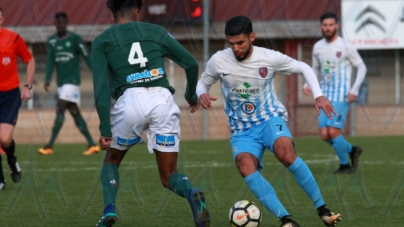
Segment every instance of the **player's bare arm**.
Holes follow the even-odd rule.
[[[199,99],[200,104],[204,109],[209,110],[210,110],[210,109],[212,105],[212,101],[216,101],[217,99],[218,98],[208,95],[210,94],[204,93],[200,95],[198,101]]]
[[[315,99],[316,100],[316,104],[315,109],[316,107],[317,115],[321,114],[320,113],[320,109],[322,109],[325,113],[329,119],[333,119],[332,118],[331,112],[332,113],[336,116],[338,116],[338,115],[334,109],[330,101],[324,96],[320,96]]]
[[[306,95],[311,95],[311,88],[310,87],[307,83],[303,85],[302,90],[303,94]]]
[[[33,82],[34,75],[35,69],[35,60],[33,56],[28,62],[27,64],[26,77],[25,84],[31,86]],[[31,99],[32,98],[32,94],[29,87],[25,85],[21,93],[21,98],[23,101],[27,101]]]

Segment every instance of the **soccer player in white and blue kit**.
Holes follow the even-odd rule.
[[[356,49],[348,42],[337,35],[338,26],[338,22],[336,14],[332,12],[327,12],[320,19],[320,25],[324,38],[320,40],[314,45],[312,53],[312,68],[317,75],[321,75],[321,80],[320,84],[322,92],[331,102],[338,114],[338,118],[328,119],[324,112],[318,116],[321,138],[333,147],[340,161],[340,167],[333,173],[337,174],[352,173],[356,171],[359,163],[359,157],[362,152],[361,147],[353,146],[342,136],[341,131],[344,125],[349,109],[349,104],[356,101],[360,87],[365,77],[366,71],[366,67]],[[356,80],[351,88],[351,86],[352,65],[357,68]],[[306,83],[303,88],[304,94],[309,95],[311,92],[310,86]],[[349,163],[348,154],[351,160],[351,164]]]
[[[305,163],[295,152],[291,134],[286,124],[287,112],[285,108],[277,99],[274,87],[274,79],[277,71],[285,74],[302,73],[312,88],[318,114],[320,108],[324,110],[329,118],[334,110],[329,100],[323,96],[315,74],[307,64],[295,60],[279,52],[251,45],[255,38],[250,19],[244,16],[237,16],[226,22],[225,33],[230,48],[218,52],[211,57],[197,85],[197,92],[201,106],[208,110],[216,98],[209,95],[208,91],[213,84],[220,80],[225,111],[228,117],[228,121],[232,134],[230,141],[236,166],[250,189],[259,200],[272,214],[281,219],[282,226],[299,226],[293,219],[278,199],[272,186],[261,174],[263,155],[266,147],[273,152],[279,161],[290,170],[299,186],[303,189],[314,204],[321,219],[326,226],[333,226],[341,219],[341,215],[333,213],[326,207],[317,184],[309,168]]]

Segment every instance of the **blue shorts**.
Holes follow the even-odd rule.
[[[348,102],[331,102],[334,108],[338,115],[338,117],[334,116],[334,114],[332,114],[333,119],[329,119],[326,115],[322,109],[320,114],[318,118],[319,122],[319,127],[322,128],[329,126],[336,128],[341,129],[343,128],[346,120],[347,115],[349,111],[350,106]]]
[[[20,94],[20,90],[21,89],[17,88],[9,91],[0,91],[0,123],[6,123],[15,126],[17,120],[19,109],[20,108],[22,103],[21,100]]]
[[[273,145],[276,139],[282,137],[288,137],[292,139],[292,136],[283,118],[279,117],[275,117],[249,129],[232,135],[230,139],[230,144],[232,149],[233,159],[235,160],[236,156],[240,153],[246,152],[251,154],[257,157],[260,163],[259,170],[262,169],[262,157],[266,147],[273,153]]]

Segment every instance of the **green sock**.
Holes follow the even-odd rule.
[[[64,122],[64,118],[65,118],[63,113],[57,113],[55,121],[53,126],[51,138],[48,145],[51,147],[53,147],[54,143],[61,128]]]
[[[110,204],[115,204],[116,199],[118,190],[119,182],[120,178],[118,169],[116,165],[114,164],[104,164],[102,168],[101,177],[101,182],[103,191],[104,201],[104,205],[106,206]]]
[[[94,146],[95,144],[95,142],[93,140],[91,135],[90,134],[85,121],[81,115],[82,114],[76,114],[78,115],[74,115],[73,117],[76,125],[80,131],[85,137],[87,140],[89,145]]]
[[[189,192],[192,188],[192,185],[188,178],[185,174],[179,173],[175,173],[170,176],[168,186],[167,188],[182,197],[187,198]]]

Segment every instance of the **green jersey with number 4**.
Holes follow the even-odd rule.
[[[159,26],[147,23],[139,22],[124,23],[126,24],[113,25],[95,38],[92,44],[92,59],[94,91],[95,103],[100,120],[100,128],[101,136],[106,137],[112,137],[110,122],[110,97],[117,99],[121,96],[126,89],[134,87],[156,87],[158,86],[167,88],[173,93],[175,92],[174,88],[170,86],[167,77],[164,66],[164,57],[168,57],[183,68],[185,69],[187,81],[187,87],[185,95],[186,100],[192,104],[197,103],[196,88],[199,68],[196,60],[188,51],[165,30]]]

